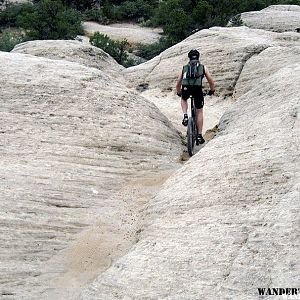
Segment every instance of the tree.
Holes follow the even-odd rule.
[[[87,9],[91,9],[95,7],[100,6],[101,2],[101,0],[61,0],[62,4],[70,8],[72,8],[76,9],[80,11],[83,11]],[[42,1],[43,0],[33,0],[33,3],[37,3],[36,4]]]
[[[92,0],[63,0],[63,4],[67,5],[66,6],[74,8],[81,11],[88,9],[91,9],[97,6],[99,2],[100,1]]]
[[[21,3],[15,4],[11,3],[7,5],[6,5],[4,11],[3,9],[0,13],[0,26],[3,27],[17,27],[18,25],[18,18],[23,15],[28,13],[32,13],[33,11],[33,5],[30,3]]]
[[[207,27],[209,27],[211,22],[211,16],[213,11],[213,7],[206,1],[199,0],[192,13],[193,25],[195,27],[197,27],[197,29],[201,29]]]
[[[186,13],[183,9],[177,9],[175,10],[170,12],[168,16],[169,22],[163,26],[164,33],[168,35],[169,39],[175,43],[180,41],[186,37],[188,36],[192,29],[192,21],[193,23],[191,16]]]
[[[24,28],[29,30],[28,34],[30,38],[37,39],[71,39],[75,38],[78,34],[82,34],[83,30],[81,24],[81,16],[79,12],[73,9],[66,8],[61,1],[57,0],[42,0],[37,3],[34,7],[34,12],[27,14],[20,18],[20,25]]]

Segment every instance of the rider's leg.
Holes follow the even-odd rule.
[[[195,110],[197,111],[197,121],[198,133],[201,134],[202,134],[203,124],[203,108]]]
[[[183,116],[182,125],[187,126],[188,122],[188,117],[187,113],[188,105],[187,100],[181,99],[181,104],[182,110],[184,115]]]
[[[187,114],[188,107],[188,103],[187,100],[185,100],[181,99],[181,103],[182,111],[184,115]]]
[[[197,116],[197,122],[198,132],[196,140],[196,143],[197,145],[205,143],[205,141],[202,135],[203,123],[203,108],[199,109],[196,110]]]

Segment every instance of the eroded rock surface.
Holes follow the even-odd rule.
[[[125,68],[120,65],[110,56],[107,53],[100,49],[91,45],[77,41],[67,40],[37,40],[23,43],[16,46],[12,51],[18,53],[31,54],[36,56],[48,58],[53,59],[60,59],[78,63],[88,67],[96,68],[105,72],[111,75],[120,80],[119,73]]]
[[[130,219],[131,203],[123,202],[124,198],[113,196],[128,180],[178,168],[178,161],[181,150],[181,141],[177,132],[156,107],[133,91],[128,89],[105,72],[76,63],[63,60],[53,60],[25,54],[0,52],[0,103],[1,107],[0,130],[1,141],[0,145],[1,213],[1,275],[1,294],[5,297],[11,296],[16,299],[43,299],[50,279],[64,272],[64,265],[58,265],[51,270],[49,260],[66,248],[79,232],[95,222],[100,215],[101,222],[96,232],[99,240],[113,248],[106,253],[106,257],[98,267],[107,268],[115,253],[120,253],[136,238],[132,236],[126,237],[125,233],[134,221],[134,216]],[[85,272],[80,267],[78,272]]]
[[[299,33],[278,33],[241,27],[237,28],[213,28],[199,32],[146,63],[122,71],[130,86],[144,91],[140,94],[126,87],[116,64],[89,46],[60,42],[61,51],[52,42],[33,42],[21,45],[13,51],[27,53],[0,53],[0,117],[1,242],[1,296],[5,299],[137,299],[257,299],[257,287],[300,287],[299,243],[300,145],[299,95],[300,77],[299,52]],[[182,147],[179,135],[181,113],[179,99],[174,93],[174,84],[181,65],[186,62],[186,54],[192,48],[200,49],[202,62],[209,67],[216,82],[217,96],[207,99],[205,117],[206,130],[219,123],[219,133],[179,170],[178,160]],[[111,63],[114,67],[111,74],[107,68]]]
[[[297,28],[300,28],[300,5],[273,5],[275,6],[270,6],[260,11],[246,12],[241,14],[241,18],[243,22],[243,24],[251,28],[255,28],[278,32],[291,31],[296,31]]]
[[[148,88],[159,88],[163,90],[173,90],[177,76],[180,71],[181,66],[187,62],[187,54],[191,49],[195,48],[199,50],[201,54],[201,62],[208,67],[216,83],[216,87],[218,94],[225,96],[231,96],[243,68],[247,60],[268,48],[275,46],[290,47],[293,45],[299,45],[300,36],[296,33],[285,33],[281,34],[268,32],[262,30],[250,29],[246,27],[230,28],[225,28],[215,27],[207,30],[199,31],[178,44],[168,49],[155,58],[144,64],[126,69],[122,72],[129,80],[130,86],[148,86]]]
[[[300,55],[300,41],[299,46],[291,47],[271,47],[261,52],[261,53],[250,58],[245,65],[236,86],[235,98],[237,98],[250,90],[258,85],[262,80],[266,78],[289,65],[293,65],[299,61]],[[286,84],[279,86],[280,89],[285,89],[287,88]],[[293,78],[290,78],[291,82],[293,82]]]
[[[300,107],[299,91],[300,83],[300,66],[298,62],[284,67],[258,83],[253,89],[239,98],[223,116],[220,123],[220,133],[166,182],[161,191],[149,204],[144,228],[135,247],[105,272],[88,288],[83,291],[80,299],[250,299],[258,298],[257,287],[299,286],[300,254],[299,246],[300,236],[299,228],[300,160],[300,121],[299,117]]]
[[[300,109],[299,88],[300,84],[299,37],[296,33],[274,33],[242,27],[238,28],[214,28],[197,33],[145,64],[124,70],[124,74],[129,77],[131,86],[146,90],[142,93],[154,103],[174,122],[176,96],[171,96],[177,74],[176,68],[185,61],[187,52],[192,48],[200,49],[203,62],[208,65],[215,80],[219,98],[213,98],[213,110],[217,115],[227,110],[221,119],[217,136],[204,147],[165,183],[160,191],[147,207],[145,221],[137,243],[130,252],[118,260],[81,293],[80,299],[250,299],[256,299],[258,295],[257,287],[299,286],[299,248],[300,234],[299,230],[300,160],[300,124],[299,113]]]

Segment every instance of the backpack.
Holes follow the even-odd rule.
[[[183,70],[182,72],[183,76],[182,83],[183,86],[201,86],[202,88],[202,80],[204,76],[204,65],[200,64],[199,60],[190,60],[190,61],[187,65],[183,66]]]

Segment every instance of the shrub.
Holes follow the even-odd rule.
[[[63,4],[64,4],[67,6],[71,7],[80,11],[83,11],[87,9],[91,9],[95,7],[100,1],[92,0],[63,0]]]
[[[194,8],[192,13],[193,25],[193,29],[200,29],[211,26],[210,25],[211,17],[213,10],[213,6],[206,1],[198,1],[196,6]]]
[[[159,26],[162,26],[166,35],[175,43],[183,39],[196,30],[199,30],[213,26],[225,26],[232,17],[246,11],[260,10],[272,4],[300,4],[300,0],[237,0],[233,1],[223,0],[215,1],[217,0],[162,0],[164,1],[159,1],[158,6],[152,19],[152,23]],[[234,26],[238,26],[242,25],[238,17],[232,21],[234,21]]]
[[[93,21],[98,22],[102,24],[108,24],[108,18],[105,16],[104,15],[101,9],[89,9],[91,10],[86,10],[83,14],[83,19],[86,21]]]
[[[192,21],[193,23],[191,16],[181,9],[177,9],[169,13],[169,17],[170,21],[166,24],[163,27],[164,32],[174,44],[182,40],[189,35],[189,34],[192,30]]]
[[[26,14],[18,19],[20,26],[28,30],[28,37],[35,39],[71,39],[75,38],[79,34],[83,34],[83,31],[81,23],[81,14],[77,11],[73,9],[69,9],[64,6],[59,0],[43,0],[34,5],[34,12]]]
[[[239,14],[237,15],[232,18],[231,19],[228,26],[236,27],[244,25],[243,24],[243,20],[242,22],[241,14]]]
[[[165,37],[161,37],[163,38],[160,38],[159,42],[153,44],[149,44],[145,45],[146,44],[140,44],[137,49],[137,56],[141,57],[147,60],[151,59],[158,55],[165,50],[171,46],[172,46],[173,43],[168,39]]]
[[[33,10],[33,5],[30,3],[21,3],[19,4],[10,4],[6,5],[6,7],[0,14],[0,26],[5,27],[15,27],[19,25],[18,23],[18,19],[28,13],[32,13],[34,9]]]
[[[121,41],[114,41],[107,36],[98,32],[97,32],[90,38],[90,42],[92,45],[102,49],[102,50],[106,52],[110,55],[119,63],[127,67],[130,62],[128,59],[128,56],[127,51],[129,47],[129,43],[125,40]]]
[[[79,11],[83,11],[94,8],[95,7],[100,4],[100,0],[61,0],[62,4],[67,7],[75,9]],[[42,1],[41,0],[33,0],[34,3],[38,3]]]
[[[121,4],[118,9],[121,17],[123,19],[128,19],[137,20],[141,18],[145,19],[144,20],[148,19],[153,16],[154,12],[154,9],[147,1],[143,0],[138,0],[134,1],[130,0],[132,1],[126,1],[122,3]]]
[[[107,0],[106,0],[102,8],[103,13],[106,18],[111,21],[114,20],[120,20],[121,18],[118,8],[118,7],[112,4]]]
[[[171,43],[176,43],[180,41],[190,34],[193,28],[192,10],[191,5],[191,1],[175,0],[170,0],[168,1],[164,1],[160,2],[160,4],[155,16],[154,19],[155,24],[163,27],[164,33],[169,37],[167,38],[173,42]]]
[[[10,52],[15,46],[16,45],[25,41],[26,41],[25,35],[23,34],[18,34],[10,32],[4,32],[4,33],[0,35],[0,51]]]

